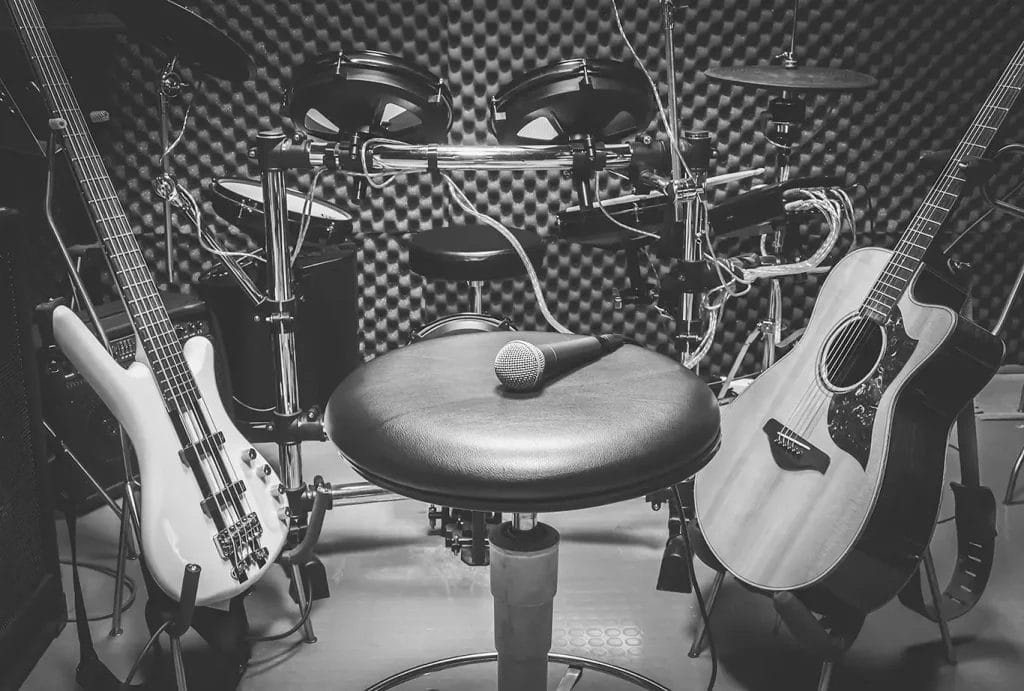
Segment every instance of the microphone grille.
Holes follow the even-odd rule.
[[[528,391],[536,386],[544,370],[545,360],[543,352],[533,344],[520,340],[514,340],[505,344],[497,353],[494,363],[495,374],[506,390],[513,391]]]

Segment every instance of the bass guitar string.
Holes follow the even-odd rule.
[[[67,82],[62,69],[55,59],[55,52],[47,50],[49,41],[41,20],[37,18],[38,27],[31,25],[32,14],[28,5],[11,0],[13,7],[20,10],[24,17],[22,25],[43,78],[51,80],[50,90],[56,106],[65,111],[66,118],[81,129],[78,133],[64,131],[68,139],[78,137],[91,142],[85,123],[73,94],[67,94],[56,87]],[[101,212],[97,221],[104,223],[119,221],[126,226],[123,212],[115,202],[116,196],[105,172],[99,164],[90,162],[99,159],[97,154],[91,153],[86,153],[71,159],[81,168],[80,180],[94,197],[93,202]],[[146,318],[149,312],[157,313],[162,304],[148,306],[137,315],[150,332],[151,344],[159,355],[162,351],[175,352],[168,344],[159,342],[160,332],[155,329],[157,322]],[[147,275],[138,277],[142,279],[137,283],[130,281],[132,268],[123,267],[118,273],[123,275],[127,295],[138,300],[159,300],[153,295],[133,295],[133,289],[153,280]],[[114,261],[120,264],[120,259],[139,252],[137,246],[132,246],[124,236],[108,232],[112,246],[121,253]],[[184,385],[165,375],[165,382],[173,395],[182,395],[185,390]],[[171,359],[171,374],[178,364]],[[204,469],[203,473],[209,482],[208,470]],[[75,148],[73,144],[68,144],[69,151]],[[102,183],[110,187],[109,193]],[[158,342],[151,343],[155,336]]]

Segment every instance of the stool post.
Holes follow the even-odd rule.
[[[483,314],[483,287],[484,285],[483,281],[471,281],[470,285],[473,295],[474,312],[478,314]]]
[[[539,523],[531,530],[516,530],[512,522],[505,522],[492,534],[490,575],[494,607],[495,647],[498,654],[498,691],[543,691],[547,688],[548,660],[552,636],[553,601],[557,588],[557,574],[559,533],[549,526]]]

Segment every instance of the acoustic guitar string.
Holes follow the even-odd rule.
[[[885,316],[886,321],[890,315],[866,304],[870,299],[884,306],[880,299],[872,297],[881,285],[900,291],[896,296],[882,293],[893,301],[890,312],[914,278],[913,274],[907,279],[895,278],[906,285],[901,290],[885,281],[895,266],[908,271],[900,262],[907,257],[920,261],[906,245],[925,249],[935,236],[922,229],[920,223],[926,221],[935,225],[936,234],[941,225],[929,216],[928,206],[940,209],[947,214],[951,210],[930,200],[937,200],[937,195],[960,196],[949,191],[955,187],[951,180],[963,181],[953,175],[961,162],[965,146],[975,146],[985,151],[995,133],[993,126],[980,122],[992,116],[1001,123],[1016,97],[1010,90],[1019,92],[1020,88],[1009,83],[1020,77],[1024,69],[1024,43],[1022,43],[983,105],[937,181],[926,197],[886,266],[862,304],[860,321],[857,326],[848,330],[829,350],[823,363],[825,373],[833,372],[838,380],[847,375],[855,362],[855,356],[865,348],[864,336],[868,333],[868,323],[875,323],[863,314],[864,307]],[[798,422],[791,429],[802,436],[808,433],[820,417],[824,402],[832,398],[832,392],[821,393],[817,373],[797,407]],[[985,146],[972,140],[975,135],[984,138],[983,129],[994,130]],[[927,238],[923,247],[913,241],[915,234]],[[1011,98],[1005,106],[995,104],[1009,93]],[[994,114],[997,109],[1003,111],[1003,115]],[[838,350],[837,356],[831,356]]]
[[[847,376],[866,346],[867,342],[866,336],[870,334],[871,326],[874,322],[862,314],[861,321],[852,328],[848,325],[842,337],[830,347],[821,366],[823,380],[841,381]],[[816,374],[809,388],[811,392],[802,399],[803,410],[798,416],[798,420],[791,428],[795,433],[804,436],[812,430],[826,407],[826,403],[832,399],[832,393],[826,389],[823,393]],[[931,218],[927,209],[930,205],[948,212],[946,208],[939,205],[932,204],[926,200],[935,197],[935,190],[953,196],[948,190],[953,187],[944,187],[951,182],[950,177],[958,164],[951,165],[947,164],[947,168],[937,182],[933,191],[929,194],[905,235],[905,239],[909,238],[915,233],[927,236],[926,232],[912,226],[921,217],[939,227],[941,225]],[[950,163],[958,161],[961,148],[967,146],[975,146],[984,149],[982,145],[971,141],[975,132],[980,130],[979,124],[981,120],[992,114],[984,112],[995,107],[989,101],[1002,98],[1006,91],[1002,77],[981,109],[958,148],[958,153],[951,156]],[[876,283],[897,289],[897,287],[886,282],[891,266],[895,265],[907,270],[900,262],[905,257],[913,257],[909,250],[900,250],[906,243],[901,238],[900,245]],[[903,292],[901,289],[896,296],[885,295],[893,300],[893,304],[889,311],[894,309]],[[922,248],[911,240],[910,245]],[[906,282],[908,287],[912,280],[912,276]],[[875,287],[864,302],[870,299]],[[1009,76],[1009,66],[1004,77]],[[928,237],[924,248],[932,238]],[[874,298],[880,305],[884,303]],[[833,358],[833,354],[838,350],[838,354]],[[1012,62],[1011,67],[1016,64]]]

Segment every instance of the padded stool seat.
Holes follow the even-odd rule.
[[[409,255],[410,269],[423,276],[434,279],[462,281],[482,281],[504,279],[522,275],[526,272],[518,255],[505,237],[497,231],[487,225],[458,225],[449,227],[419,232],[413,235],[409,242]],[[537,233],[523,230],[511,230],[523,246],[533,265],[537,268],[542,261],[546,250],[546,243]]]
[[[498,332],[459,335],[419,342],[383,355],[352,372],[335,390],[325,414],[328,435],[363,476],[388,490],[433,504],[482,511],[542,512],[592,507],[635,497],[675,484],[695,473],[711,459],[719,444],[719,413],[716,399],[698,377],[667,357],[629,344],[603,358],[548,383],[541,391],[527,394],[505,393],[493,372],[494,355],[508,340],[519,339],[541,345],[569,338],[560,334],[533,332]]]

